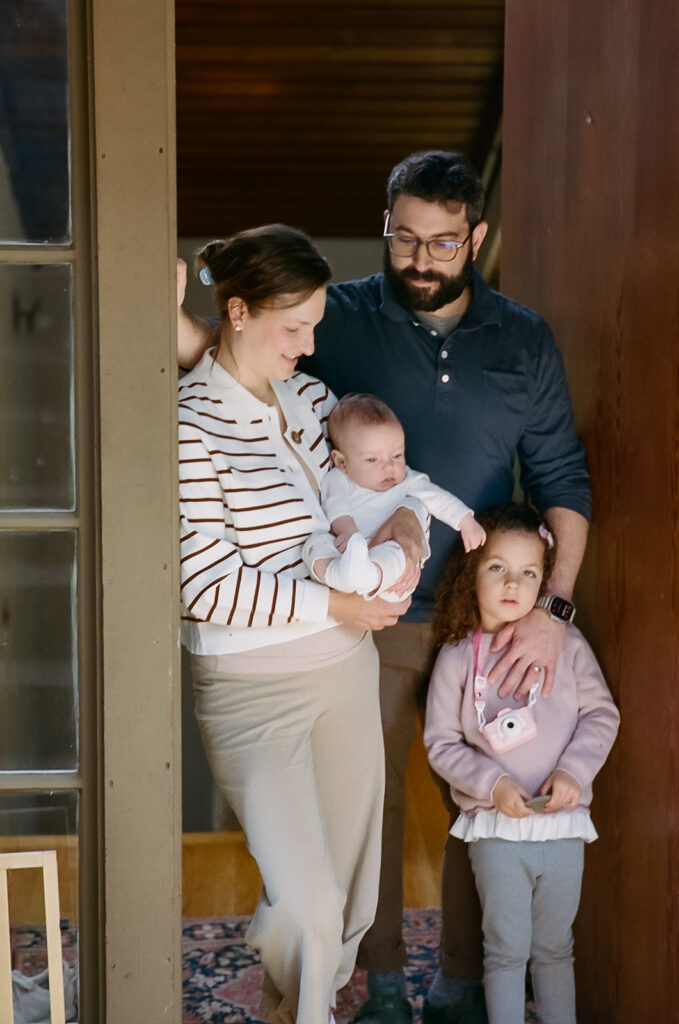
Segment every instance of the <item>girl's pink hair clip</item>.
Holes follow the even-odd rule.
[[[552,534],[548,528],[542,522],[539,527],[539,534],[542,538],[546,542],[549,549],[552,549],[554,546],[554,539]]]

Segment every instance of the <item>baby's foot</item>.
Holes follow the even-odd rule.
[[[367,594],[379,587],[381,580],[381,570],[370,559],[367,542],[361,533],[354,533],[350,538],[343,554],[328,565],[325,574],[325,582],[329,587],[344,592],[356,592],[360,594]]]

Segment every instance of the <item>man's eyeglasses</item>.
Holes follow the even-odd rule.
[[[387,216],[383,236],[388,242],[390,251],[395,255],[401,257],[414,257],[419,247],[423,244],[432,260],[443,262],[449,262],[455,259],[458,251],[464,246],[471,236],[471,230],[462,241],[457,241],[437,238],[424,241],[417,238],[388,232],[389,216]]]

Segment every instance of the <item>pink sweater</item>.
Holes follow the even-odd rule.
[[[454,802],[466,814],[493,807],[492,790],[503,775],[511,776],[532,795],[536,795],[545,780],[557,768],[569,772],[583,788],[579,808],[588,808],[592,797],[592,781],[606,759],[617,733],[619,716],[592,650],[576,627],[567,625],[564,647],[557,664],[556,682],[550,698],[539,696],[533,710],[537,725],[537,737],[523,745],[502,754],[493,753],[478,727],[473,695],[473,654],[471,634],[458,644],[443,646],[435,664],[428,693],[424,738],[430,763],[437,773],[449,783]],[[516,702],[512,697],[498,698],[497,687],[487,686],[485,720],[492,721],[501,708],[519,708],[527,699]],[[488,654],[492,634],[483,634],[480,660],[486,676],[502,652]]]

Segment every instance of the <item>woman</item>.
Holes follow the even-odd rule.
[[[265,886],[247,936],[267,968],[259,1014],[270,1023],[322,1024],[328,1017],[337,991],[351,976],[359,941],[373,919],[378,885],[383,785],[383,758],[378,696],[378,661],[369,630],[394,623],[407,606],[332,591],[309,579],[300,552],[309,534],[329,527],[319,503],[319,485],[331,462],[323,425],[335,400],[322,383],[294,369],[299,356],[313,351],[313,331],[323,314],[329,267],[303,234],[281,225],[270,225],[207,245],[198,256],[202,278],[214,281],[221,319],[220,341],[179,384],[182,606],[182,641],[192,653],[197,716],[214,776],[239,819]]]

